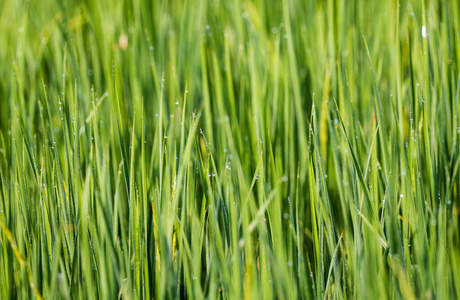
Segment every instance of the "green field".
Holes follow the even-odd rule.
[[[457,0],[316,0],[99,0],[0,0],[0,299],[274,299],[460,299],[460,104],[460,6]]]

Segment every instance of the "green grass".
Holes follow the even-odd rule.
[[[252,1],[243,0],[113,1],[2,0],[0,10],[0,299],[28,298],[65,299],[169,299],[173,298],[246,299],[458,299],[460,295],[460,146],[459,94],[460,90],[460,5],[451,0],[389,1],[308,0]]]

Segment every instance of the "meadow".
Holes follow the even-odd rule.
[[[442,299],[460,299],[460,119],[460,6],[457,0],[286,0],[274,1],[252,0],[96,0],[1,0],[0,5],[0,299]]]

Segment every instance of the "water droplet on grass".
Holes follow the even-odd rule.
[[[427,33],[427,29],[425,25],[423,25],[422,28],[422,36],[423,38],[427,38],[428,34]]]

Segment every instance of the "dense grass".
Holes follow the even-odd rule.
[[[366,1],[254,0],[112,1],[2,0],[0,10],[0,298],[159,299],[167,298],[286,299],[460,298],[460,177],[459,173],[460,7],[456,1]]]

